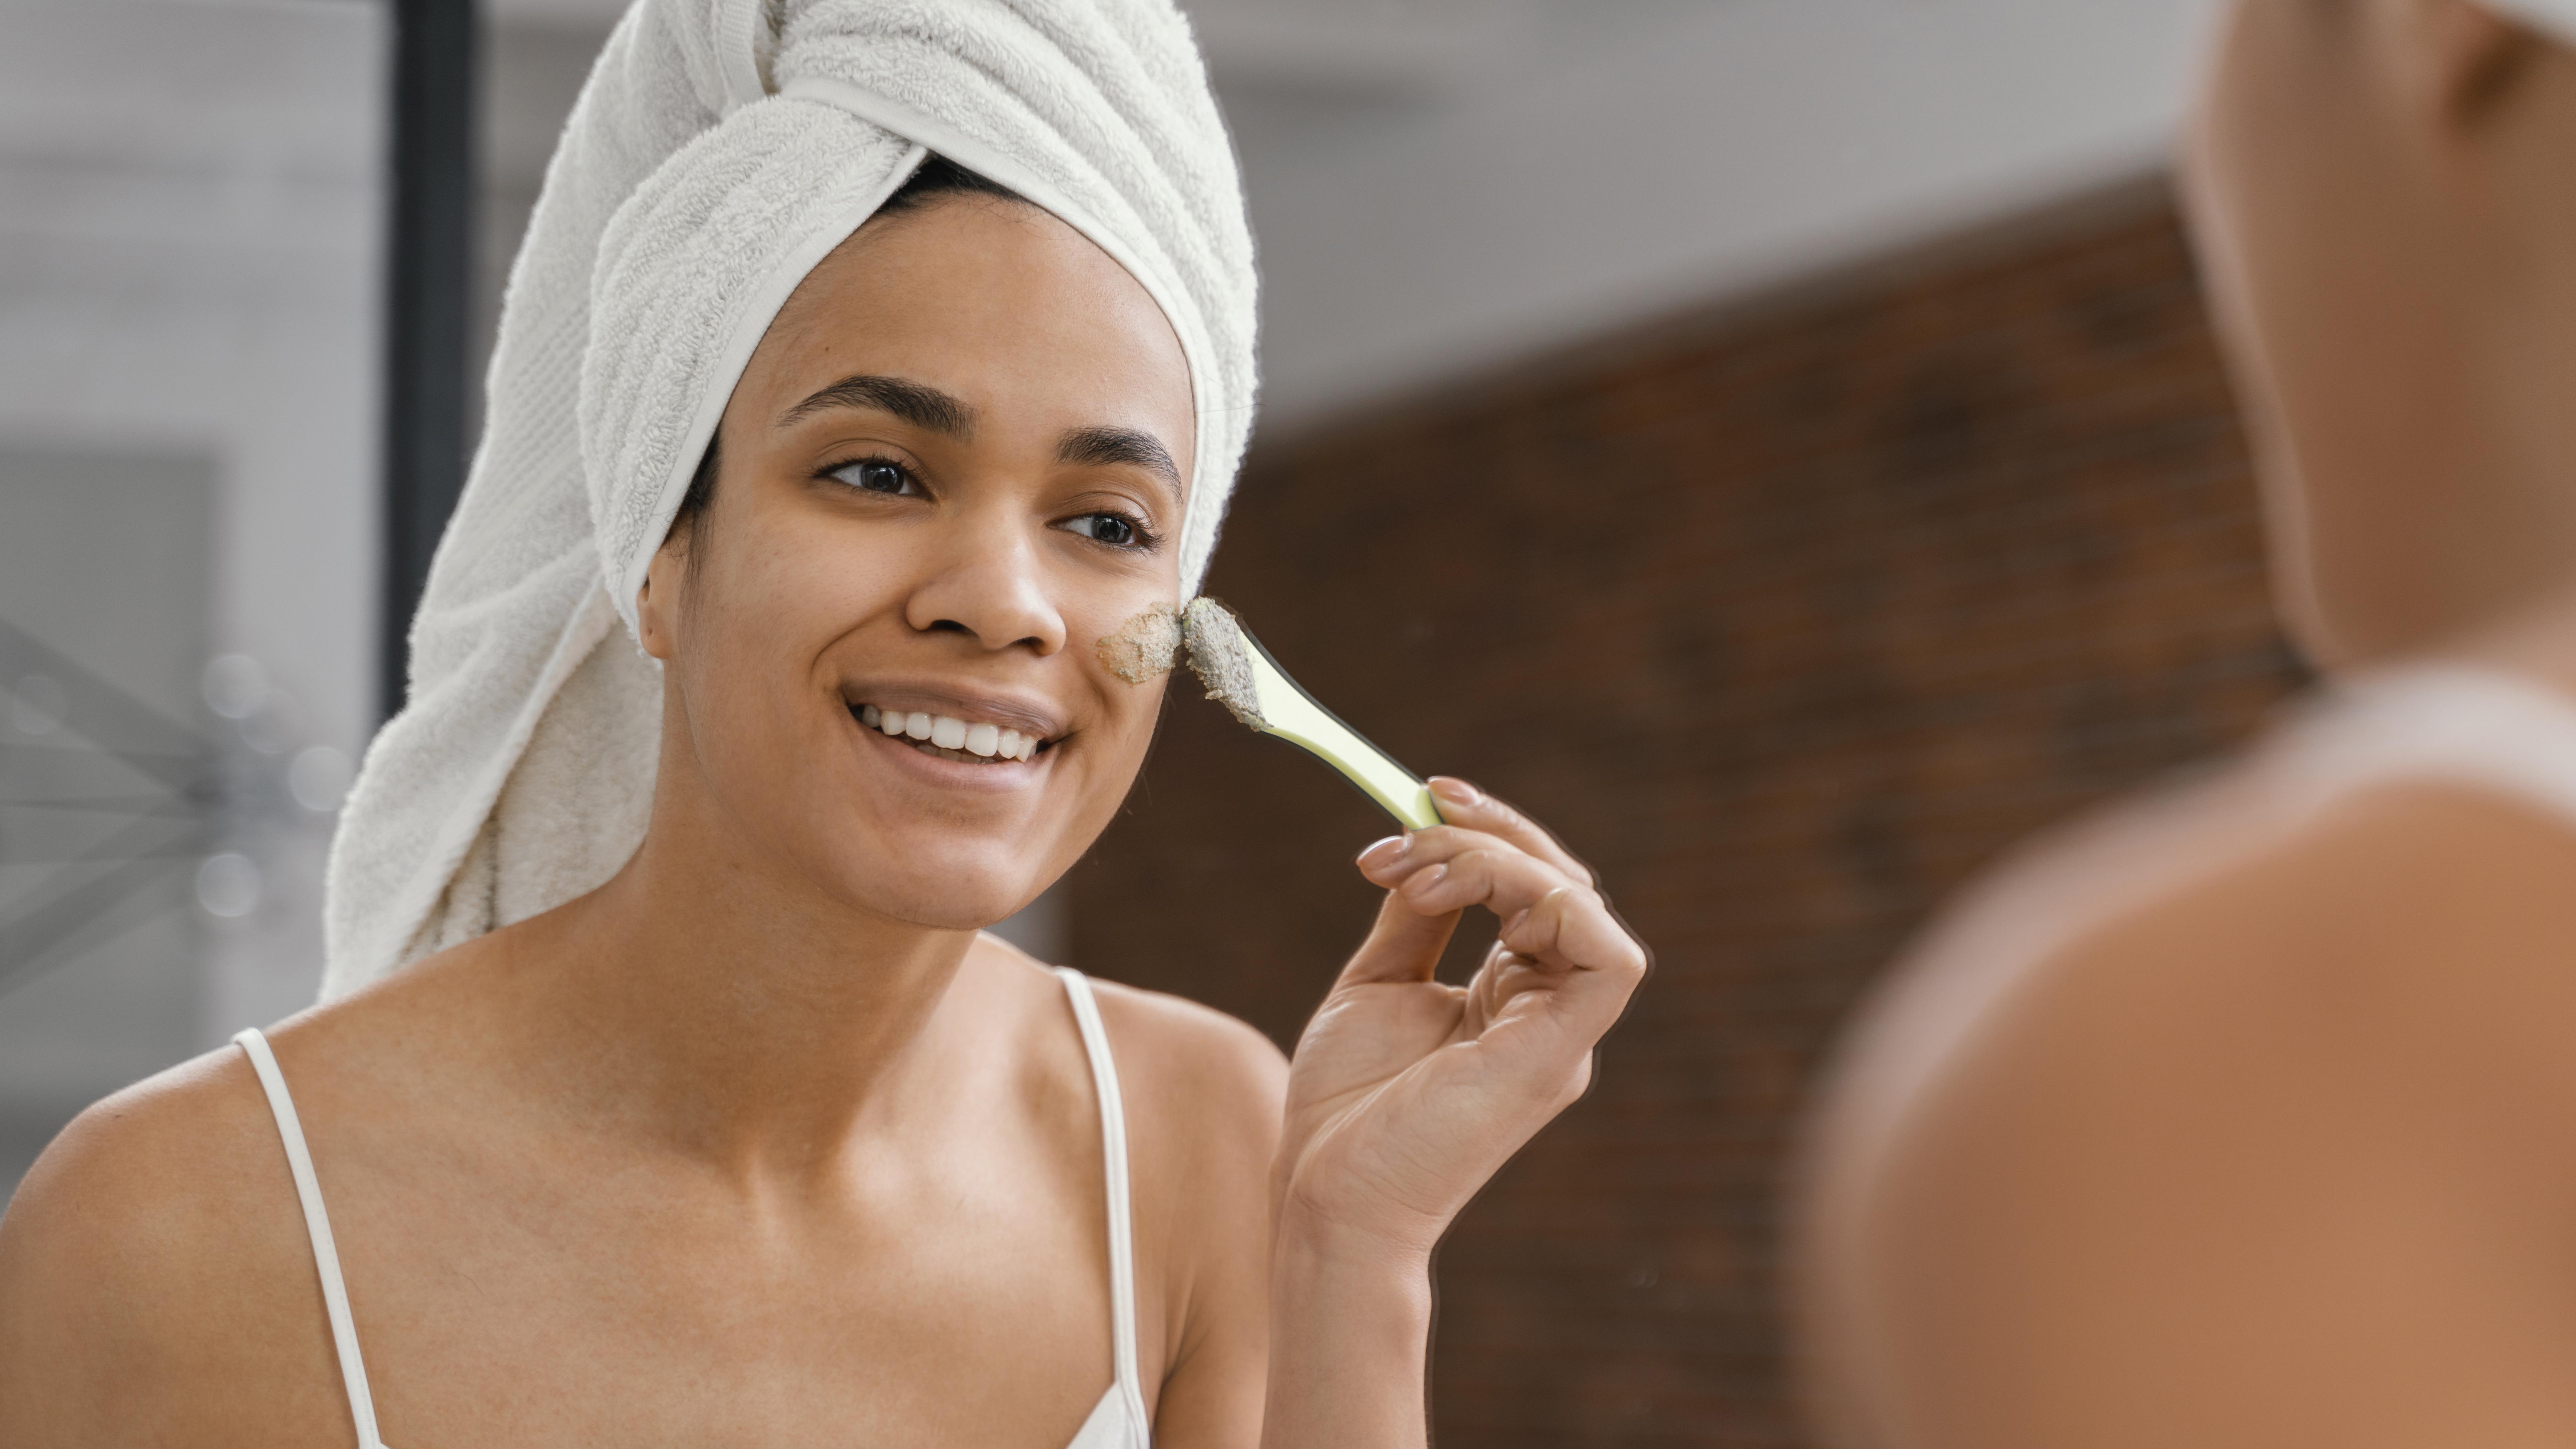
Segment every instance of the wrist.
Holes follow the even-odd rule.
[[[1397,1449],[1417,1449],[1426,1443],[1425,1380],[1433,1301],[1428,1245],[1361,1229],[1311,1211],[1283,1209],[1274,1245],[1270,1307],[1270,1361],[1263,1438],[1266,1449],[1304,1449],[1361,1444]]]
[[[1274,1239],[1273,1261],[1281,1272],[1309,1278],[1377,1278],[1389,1281],[1427,1281],[1438,1233],[1353,1223],[1291,1200],[1281,1207]]]

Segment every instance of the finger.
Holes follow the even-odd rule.
[[[1447,863],[1470,851],[1479,849],[1536,860],[1559,879],[1572,880],[1552,862],[1532,855],[1515,843],[1499,835],[1452,824],[1428,827],[1375,842],[1357,858],[1362,873],[1375,883],[1393,890],[1427,868]]]
[[[1650,964],[1647,951],[1596,895],[1571,889],[1553,891],[1506,921],[1498,935],[1498,944],[1519,955],[1622,983],[1622,994],[1643,979]]]
[[[1466,989],[1478,1039],[1507,1080],[1546,1116],[1552,1116],[1581,1096],[1591,1077],[1594,1051],[1625,1011],[1638,982],[1620,972],[1559,970],[1497,942],[1492,955]]]
[[[1592,892],[1570,880],[1555,866],[1496,839],[1462,832],[1436,844],[1439,857],[1409,870],[1395,891],[1416,909],[1429,914],[1482,906],[1504,921],[1528,910],[1557,890],[1577,891],[1589,900]]]
[[[1506,1000],[1525,991],[1536,991],[1546,1010],[1523,1021],[1537,1032],[1519,1039],[1521,1048],[1547,1060],[1567,1052],[1588,1053],[1621,1017],[1651,966],[1649,954],[1598,900],[1570,890],[1552,894],[1507,924],[1487,968],[1473,985],[1490,993],[1489,1014],[1501,1016]]]
[[[1506,802],[1484,792],[1469,782],[1454,777],[1438,776],[1428,783],[1446,823],[1499,836],[1533,855],[1550,862],[1571,879],[1587,887],[1598,887],[1597,874],[1550,832]]]
[[[1543,927],[1558,922],[1560,911],[1579,910],[1571,939],[1587,952],[1581,964],[1615,969],[1631,958],[1642,964],[1647,959],[1644,948],[1597,890],[1563,876],[1553,864],[1528,855],[1497,836],[1445,825],[1380,842],[1362,857],[1363,868],[1425,912],[1483,904],[1504,921],[1507,944],[1515,924],[1553,893],[1563,889],[1569,895],[1536,920]],[[1553,935],[1528,939],[1554,941]]]
[[[1432,980],[1440,959],[1460,920],[1459,911],[1427,915],[1391,891],[1383,902],[1373,928],[1338,976],[1335,989],[1352,985],[1391,982],[1416,982]]]

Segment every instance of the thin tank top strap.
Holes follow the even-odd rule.
[[[2576,828],[2576,697],[2503,670],[2451,664],[2412,667],[2358,679],[2335,689],[2280,742],[2272,763],[2303,804],[2320,806],[2356,790],[2407,780],[2439,780],[2485,788],[2526,801]]]
[[[288,1087],[264,1034],[254,1027],[241,1032],[232,1039],[243,1048],[261,1082],[281,1138],[301,1205],[318,1274],[359,1449],[383,1449],[335,1243],[309,1150]]]
[[[1137,1345],[1132,1223],[1126,1125],[1117,1071],[1090,983],[1084,975],[1069,967],[1057,967],[1078,1024],[1096,1090],[1101,1120],[1108,1223],[1115,1378],[1139,1436],[1149,1422],[1141,1392]]]

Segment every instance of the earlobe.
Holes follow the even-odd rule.
[[[647,655],[667,662],[673,655],[671,633],[662,607],[668,597],[668,589],[663,590],[662,597],[657,599],[656,584],[669,559],[670,550],[667,545],[651,560],[644,583],[638,589],[635,602],[639,642]]]

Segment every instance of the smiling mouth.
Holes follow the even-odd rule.
[[[861,704],[852,709],[860,724],[893,738],[906,740],[925,753],[966,763],[995,764],[1032,761],[1038,753],[1053,746],[1054,742],[991,723],[915,711],[885,710],[874,704]]]

